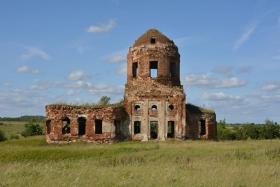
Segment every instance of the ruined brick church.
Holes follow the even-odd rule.
[[[216,120],[216,116],[214,111],[196,106],[191,104],[186,104],[186,96],[180,81],[180,55],[177,47],[173,41],[155,29],[150,29],[136,40],[132,47],[129,48],[127,59],[127,82],[125,86],[124,101],[116,104],[102,105],[78,105],[56,104],[46,105],[46,139],[48,143],[60,143],[81,140],[92,142],[96,142],[107,143],[122,140],[137,140],[141,141],[156,140],[166,140],[170,138],[177,139],[215,139],[217,134]]]

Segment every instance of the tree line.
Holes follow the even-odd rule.
[[[275,139],[280,138],[280,125],[273,121],[268,119],[262,124],[249,123],[243,124],[227,124],[225,118],[224,120],[220,120],[217,124],[217,129],[218,139],[221,140],[236,140],[257,139]]]

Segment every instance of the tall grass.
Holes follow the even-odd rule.
[[[89,144],[81,142],[65,145],[47,145],[44,140],[44,137],[33,137],[25,139],[11,140],[0,143],[0,186],[262,186],[280,186],[280,140],[238,141],[210,142],[212,141],[175,141],[142,143],[138,142],[126,142],[110,145],[101,145]]]

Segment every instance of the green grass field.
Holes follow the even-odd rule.
[[[16,140],[10,140],[0,143],[0,186],[117,186],[216,186],[236,186],[240,187],[247,186],[271,186],[280,187],[280,140],[238,141],[212,142],[214,141],[183,141],[149,142],[145,143],[137,142],[126,142],[109,145],[99,145],[80,142],[67,145],[46,145],[43,135],[37,137],[23,138]]]

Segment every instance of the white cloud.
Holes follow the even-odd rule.
[[[40,80],[36,80],[38,81],[35,81],[35,83],[33,83],[30,87],[31,90],[43,91],[48,90],[54,88],[60,88],[63,84],[62,82],[58,81],[41,80]]]
[[[24,66],[19,67],[17,70],[17,72],[21,73],[25,73],[38,74],[39,72],[39,70],[37,69],[33,69],[29,67],[24,65]]]
[[[228,77],[231,77],[233,74],[233,69],[235,69],[231,66],[220,66],[213,68],[212,72],[224,75]]]
[[[280,91],[280,83],[269,83],[265,85],[262,87],[262,90],[267,91]]]
[[[190,39],[191,41],[191,37],[183,36],[185,37],[181,37],[174,39],[175,44],[180,47],[183,47]]]
[[[124,55],[118,54],[114,54],[116,55],[113,55],[109,57],[107,62],[110,63],[114,63],[125,62],[126,60],[126,56]]]
[[[75,81],[80,80],[84,80],[90,77],[83,71],[81,70],[74,70],[76,71],[72,71],[68,76],[68,79],[71,80]]]
[[[233,48],[234,50],[238,50],[245,42],[249,40],[252,35],[255,31],[257,27],[257,26],[256,22],[255,24],[252,24],[248,26],[248,27],[242,34],[235,42]]]
[[[223,75],[227,77],[233,77],[234,74],[239,74],[250,73],[252,71],[253,67],[248,65],[244,65],[240,66],[218,66],[212,69],[212,72],[215,73]]]
[[[49,60],[50,58],[50,56],[44,51],[38,48],[34,47],[25,47],[25,52],[21,55],[21,59],[25,60],[32,59],[30,58],[36,57],[40,58],[44,60]]]
[[[124,89],[123,86],[107,85],[96,85],[92,86],[88,91],[92,94],[101,95],[120,95],[122,94]]]
[[[235,96],[226,94],[222,92],[218,92],[216,93],[204,93],[202,96],[204,99],[212,101],[240,101],[243,99],[239,96]]]
[[[203,74],[189,74],[191,75],[187,75],[185,81],[186,79],[187,84],[191,86],[205,88],[230,88],[241,87],[246,85],[246,82],[237,78],[238,77],[223,78],[219,78],[209,76],[211,75]]]
[[[277,95],[262,95],[261,98],[263,102],[272,104],[279,103],[280,101],[280,94],[275,94]]]
[[[111,30],[116,26],[116,22],[114,20],[110,20],[106,23],[98,25],[94,25],[90,26],[87,30],[87,32],[96,33],[100,33],[107,32]]]
[[[80,80],[70,83],[65,83],[64,86],[65,88],[78,89],[90,89],[91,87],[91,83],[86,81]]]

